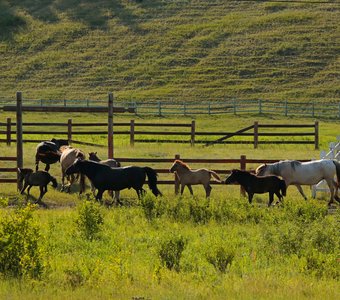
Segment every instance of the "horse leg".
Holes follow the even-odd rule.
[[[340,200],[338,196],[338,192],[339,186],[337,182],[333,180],[333,184],[335,189],[334,194],[334,198],[339,204],[340,202]]]
[[[50,164],[46,164],[45,168],[45,172],[46,170],[48,172],[50,168]]]
[[[252,203],[253,195],[255,194],[248,192],[248,200],[250,204]]]
[[[27,190],[27,198],[26,198],[28,201],[30,190],[32,187],[32,185],[30,185]]]
[[[187,186],[189,190],[191,195],[193,196],[193,190],[191,186],[192,185],[187,185]]]
[[[212,188],[209,183],[207,186],[204,186],[206,193],[206,197],[207,199],[210,195]]]
[[[283,197],[280,192],[281,191],[276,191],[275,193],[279,200],[278,200],[276,204],[280,203],[281,202],[282,203],[283,201]]]
[[[101,204],[102,202],[102,196],[104,192],[104,190],[98,189],[97,195],[96,196],[96,200],[100,202]]]
[[[269,192],[269,198],[268,207],[270,207],[271,206],[274,199],[274,193],[273,192]]]
[[[183,195],[183,193],[185,186],[184,184],[181,184],[181,195]]]
[[[297,184],[296,186],[298,190],[305,200],[307,200],[307,198],[303,191],[301,186]]]
[[[120,201],[120,191],[114,191],[114,199],[115,199],[117,204],[122,205],[124,204]]]
[[[25,182],[23,187],[20,192],[22,194],[23,194],[28,185],[26,182]]]
[[[334,186],[333,179],[329,180],[326,180],[327,183],[330,190],[330,200],[328,204],[329,206],[333,203],[334,199]]]

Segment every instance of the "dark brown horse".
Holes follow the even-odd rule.
[[[47,191],[47,186],[51,181],[54,188],[58,187],[57,186],[57,180],[46,171],[39,171],[33,172],[33,170],[29,168],[18,168],[19,178],[19,182],[24,182],[24,186],[20,192],[21,192],[22,195],[27,187],[28,187],[27,192],[27,198],[29,197],[29,193],[32,186],[39,186],[40,190],[40,194],[38,200],[35,202],[42,206],[46,207],[46,203],[42,202],[42,198]]]
[[[245,190],[247,192],[248,196],[249,203],[251,203],[254,195],[255,194],[269,193],[269,199],[268,206],[270,206],[274,199],[274,194],[279,198],[279,202],[283,200],[283,196],[286,196],[286,186],[285,181],[276,176],[257,176],[246,171],[238,170],[234,169],[229,177],[225,180],[225,184],[229,184],[236,183],[240,184]]]
[[[45,171],[49,171],[50,167],[50,164],[53,164],[59,161],[61,156],[60,147],[64,145],[68,145],[68,141],[67,140],[59,139],[54,139],[54,138],[50,140],[52,141],[44,141],[38,144],[36,150],[36,171],[38,171],[39,165],[39,161],[44,162],[42,163],[46,164]]]

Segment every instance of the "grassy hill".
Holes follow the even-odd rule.
[[[103,0],[99,1],[53,0],[36,1],[32,0],[2,0],[0,6],[0,98],[13,98],[16,90],[23,90],[25,98],[64,99],[106,99],[107,91],[113,91],[120,100],[172,99],[178,101],[220,100],[225,97],[243,99],[272,99],[338,101],[340,97],[340,21],[340,2],[330,0],[326,3],[294,2],[204,0],[138,0]]]

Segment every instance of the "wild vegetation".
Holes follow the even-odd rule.
[[[63,299],[69,297],[76,299],[128,298],[161,299],[214,298],[255,299],[290,298],[309,299],[314,298],[339,299],[340,267],[339,263],[340,237],[338,233],[339,209],[327,210],[328,195],[318,194],[318,199],[305,202],[294,187],[289,188],[283,205],[266,208],[267,195],[255,197],[253,205],[249,205],[246,198],[240,197],[239,186],[214,185],[210,199],[205,199],[203,187],[193,186],[195,197],[190,197],[187,190],[182,197],[176,197],[172,186],[158,186],[165,196],[156,198],[150,192],[139,202],[133,190],[121,192],[123,206],[102,207],[95,202],[88,188],[86,195],[79,199],[76,188],[69,194],[50,189],[43,200],[49,205],[49,209],[22,206],[26,197],[18,195],[14,185],[1,185],[0,236],[0,298],[23,299]],[[236,158],[241,154],[258,158],[317,158],[319,154],[312,146],[272,145],[263,145],[256,149],[249,145],[218,145],[211,147],[163,144],[152,145],[136,144],[134,148],[128,147],[128,137],[118,136],[115,140],[116,157],[173,157],[178,152],[184,157]],[[217,118],[197,117],[196,122],[219,130],[223,128],[237,128],[249,119],[221,116]],[[339,131],[339,123],[320,121],[321,144],[325,148]],[[24,144],[25,155],[24,165],[34,166],[34,144]],[[23,115],[25,121],[50,119],[52,115],[27,114]],[[263,122],[307,122],[311,120],[277,119],[262,117]],[[73,119],[92,121],[100,119],[102,115],[89,116],[74,114]],[[80,146],[87,152],[97,150],[100,157],[107,157],[106,148],[95,149],[89,146]],[[51,165],[51,173],[60,179],[60,165]],[[13,154],[13,148],[1,144],[2,155]],[[130,116],[115,116],[115,120],[126,121]],[[151,120],[149,116],[147,121],[170,122],[165,118]],[[40,191],[32,189],[31,194],[36,198]],[[105,144],[104,135],[95,141]],[[82,137],[82,141],[92,141],[91,137]],[[110,204],[110,197],[104,193],[106,202]],[[17,264],[7,264],[8,260]],[[181,121],[191,120],[183,117]],[[61,116],[52,116],[61,120]]]
[[[14,1],[2,0],[0,4],[0,73],[1,98],[13,98],[17,90],[22,90],[26,98],[45,99],[106,99],[107,91],[113,91],[119,100],[130,100],[171,99],[178,102],[185,101],[219,100],[223,98],[254,99],[339,101],[339,48],[337,42],[339,31],[340,8],[337,1],[289,1],[285,2],[251,1],[200,0],[194,1],[179,0],[167,1],[160,0],[82,1]]]

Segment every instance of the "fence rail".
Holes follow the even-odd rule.
[[[187,115],[206,114],[210,115],[219,114],[273,114],[285,116],[301,116],[305,117],[340,118],[340,102],[317,102],[313,101],[307,102],[280,101],[264,100],[248,100],[226,99],[223,101],[211,101],[189,102],[183,101],[182,103],[165,100],[163,101],[147,101],[143,102],[137,101],[124,102],[120,101],[115,102],[114,112],[128,112],[143,115],[155,115],[159,116],[172,115]],[[107,112],[107,101],[89,100],[35,100],[25,99],[23,108],[24,110],[30,108],[31,111],[85,111],[96,111]],[[10,100],[0,99],[0,107],[7,110],[14,110],[15,100]]]
[[[126,127],[126,130],[114,130],[114,135],[125,135],[129,136],[131,147],[136,143],[190,143],[193,147],[195,143],[208,145],[217,144],[253,144],[254,148],[257,148],[259,144],[308,144],[313,145],[317,150],[319,145],[318,121],[311,124],[260,124],[254,121],[254,124],[234,132],[225,132],[197,131],[196,124],[194,120],[189,123],[145,123],[132,121],[128,122],[112,124],[114,128]],[[58,122],[54,123],[31,122],[23,123],[24,128],[31,127],[56,127],[59,129],[52,129],[44,130],[32,128],[23,130],[23,134],[28,135],[65,135],[70,142],[88,145],[99,145],[90,143],[83,141],[77,141],[73,136],[92,135],[105,135],[109,132],[107,123],[73,123],[72,119],[68,119],[65,123]],[[8,145],[17,140],[13,137],[16,133],[16,123],[12,122],[11,118],[7,118],[7,122],[0,122],[0,135],[4,135],[4,138],[0,138],[0,142],[4,142]],[[283,129],[295,129],[295,132],[275,132],[276,129]],[[23,142],[40,142],[36,139],[30,139],[24,138]],[[282,139],[286,137],[291,138],[302,137],[306,140]],[[268,137],[275,137],[277,140],[267,140]],[[240,136],[242,140],[229,139]],[[274,131],[268,132],[267,129],[273,129]],[[173,137],[173,139],[167,139],[164,137]],[[65,128],[63,131],[59,128]],[[88,130],[81,129],[83,127]],[[152,129],[157,127],[157,130]],[[139,128],[142,130],[135,130]],[[243,139],[248,137],[250,139]],[[262,137],[266,139],[259,139]]]

